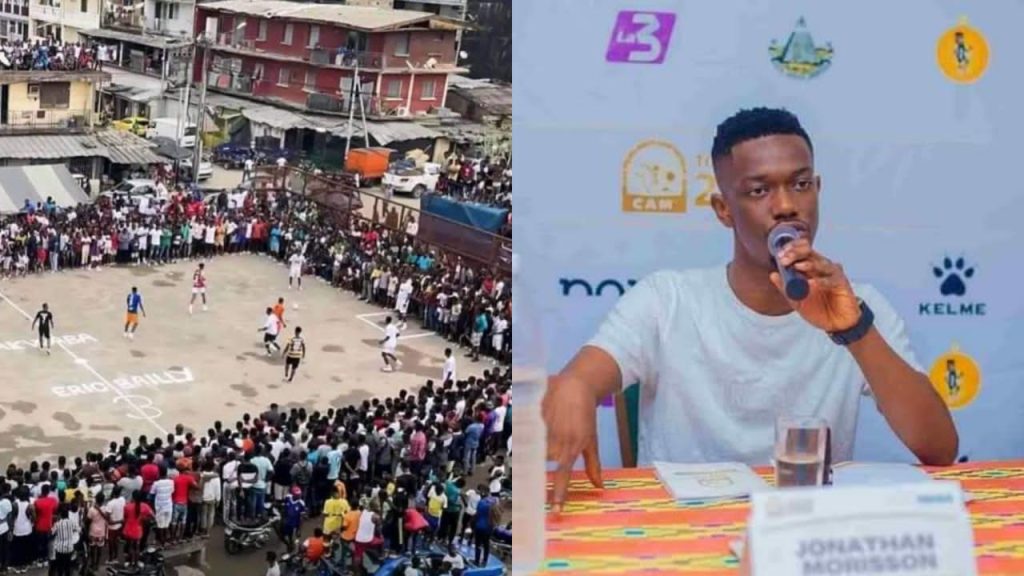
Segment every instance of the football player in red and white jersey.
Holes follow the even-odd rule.
[[[202,299],[203,311],[207,311],[206,284],[206,279],[204,270],[205,264],[200,262],[193,274],[191,299],[189,306],[189,310],[190,316],[193,312],[193,308],[197,295],[201,295]]]

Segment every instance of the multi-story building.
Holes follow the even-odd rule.
[[[128,133],[101,127],[97,110],[98,86],[110,78],[109,73],[99,70],[83,69],[68,71],[33,70],[9,70],[0,74],[0,166],[12,166],[44,163],[65,164],[73,171],[94,179],[118,166],[143,165],[159,161],[151,143]]]
[[[110,78],[109,74],[97,70],[63,71],[27,70],[23,71],[6,71],[0,74],[0,132],[9,134],[28,131],[51,130],[83,130],[92,127],[98,118],[95,109],[95,96],[99,82]]]
[[[444,106],[448,74],[463,71],[457,66],[456,36],[463,24],[431,13],[336,4],[307,4],[277,0],[229,0],[197,5],[196,33],[210,38],[208,84],[210,89],[310,112],[345,114],[359,102],[354,95],[360,92],[364,114],[371,117],[420,115]],[[196,80],[202,80],[202,65],[196,65]]]
[[[0,0],[0,39],[11,41],[20,39],[23,40],[28,38],[29,18],[29,0]]]
[[[75,42],[80,40],[79,33],[83,30],[93,29],[99,27],[100,21],[101,0],[30,0],[29,11],[29,35],[33,37],[49,37],[58,41]]]
[[[82,32],[84,37],[103,46],[101,57],[105,66],[112,71],[112,82],[103,88],[104,108],[115,118],[134,116],[153,117],[178,114],[178,95],[174,93],[185,86],[193,51],[192,27],[194,14],[194,3],[190,0],[88,0],[102,2],[102,13],[97,26]],[[31,0],[35,1],[60,1],[56,0]]]

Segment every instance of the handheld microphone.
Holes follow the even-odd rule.
[[[796,301],[805,299],[809,293],[809,284],[807,280],[790,266],[779,266],[776,259],[776,264],[779,271],[787,298]],[[768,249],[774,260],[779,252],[789,243],[801,237],[801,231],[790,225],[783,224],[776,227],[770,232],[768,239]]]

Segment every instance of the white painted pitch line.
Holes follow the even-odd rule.
[[[113,385],[94,368],[89,363],[87,359],[78,356],[68,348],[61,341],[56,344],[73,359],[74,363],[83,367],[91,373],[95,377],[102,382],[117,395],[119,400],[126,403],[139,414],[137,418],[148,421],[152,425],[163,435],[167,435],[167,431],[149,414],[136,404],[133,399],[117,387]],[[28,320],[32,321],[33,317],[26,312],[9,298],[4,292],[0,291],[0,298],[17,311]]]
[[[377,313],[356,315],[356,318],[373,327],[382,333],[386,331],[379,324],[368,319],[368,317],[386,315],[391,313],[385,312],[381,313]],[[420,338],[436,335],[436,332],[426,332],[407,336],[399,336],[398,341]]]

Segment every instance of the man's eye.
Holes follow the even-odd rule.
[[[768,192],[768,188],[763,186],[757,187],[752,189],[748,191],[748,195],[752,197],[761,197],[765,196]]]
[[[795,182],[794,186],[794,190],[799,191],[805,191],[811,188],[813,182],[809,179],[802,179]]]

